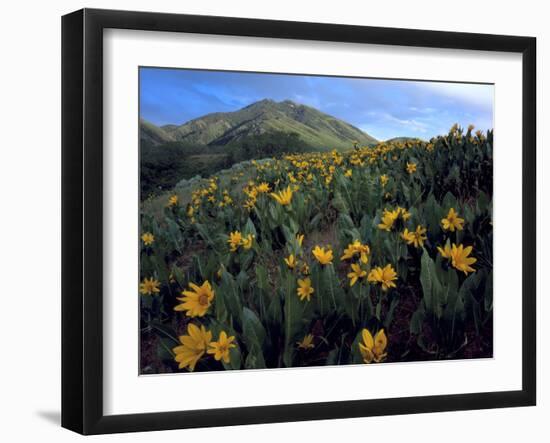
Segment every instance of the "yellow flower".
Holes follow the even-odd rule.
[[[243,205],[243,207],[249,211],[250,211],[255,208],[256,200],[252,199],[248,199],[250,200],[246,200],[246,201]]]
[[[182,369],[188,367],[190,371],[194,370],[197,363],[206,352],[212,338],[212,334],[211,331],[207,331],[202,324],[200,328],[190,322],[187,328],[188,335],[180,336],[179,338],[181,345],[172,349],[175,355],[175,361],[179,363],[179,368]]]
[[[449,243],[447,243],[444,247],[444,248],[439,247],[441,246],[437,246],[437,248],[443,258],[447,258],[447,259],[451,258],[451,247]]]
[[[140,283],[139,292],[144,295],[151,295],[155,293],[159,293],[160,291],[159,287],[161,283],[157,280],[153,278],[144,278],[142,282]]]
[[[355,255],[359,255],[361,260],[364,264],[368,263],[368,254],[370,253],[370,249],[368,245],[364,245],[358,240],[353,240],[355,242],[348,244],[348,248],[344,249],[344,254],[341,258],[341,260],[345,260],[352,259]]]
[[[374,337],[367,328],[362,330],[362,337],[363,341],[359,343],[359,349],[364,362],[368,364],[374,362],[378,363],[384,360],[387,355],[385,351],[387,346],[387,338],[382,328]]]
[[[229,363],[230,359],[230,349],[237,346],[232,342],[236,339],[233,335],[228,337],[225,331],[221,331],[218,340],[210,343],[210,349],[206,352],[209,354],[213,354],[216,361],[223,360],[224,363]]]
[[[401,217],[403,221],[405,221],[409,219],[411,215],[406,209],[401,207],[397,207],[396,212],[397,210],[397,215]]]
[[[421,226],[419,224],[414,232],[409,232],[408,229],[405,229],[401,236],[409,245],[414,244],[415,247],[422,247],[424,242],[427,238],[426,233],[427,229]]]
[[[382,290],[385,291],[392,287],[396,287],[395,280],[397,280],[397,275],[391,264],[387,264],[384,268],[378,267],[371,270],[367,278],[368,282],[379,283],[382,285]]]
[[[290,186],[289,185],[286,189],[281,191],[277,193],[271,193],[270,195],[280,204],[284,206],[286,205],[290,205],[292,199],[293,193],[293,192]]]
[[[168,207],[176,206],[178,203],[179,198],[178,197],[175,193],[174,195],[170,196],[168,200]]]
[[[386,185],[389,179],[387,175],[385,174],[384,174],[380,176],[380,182],[383,188]]]
[[[186,315],[190,317],[201,317],[205,315],[211,305],[215,295],[215,291],[213,291],[208,280],[206,280],[200,287],[193,283],[189,283],[189,287],[193,290],[186,290],[181,292],[184,297],[176,299],[184,302],[174,307],[174,311],[186,311]]]
[[[304,279],[298,279],[298,284],[297,293],[300,298],[301,302],[302,301],[306,298],[309,302],[312,294],[314,293],[314,289],[311,285],[311,280],[310,278],[306,278]]]
[[[391,231],[395,221],[397,220],[399,214],[398,211],[389,211],[385,208],[382,217],[381,222],[378,226],[379,229],[385,230],[387,231]]]
[[[264,182],[261,183],[261,184],[257,186],[257,188],[258,192],[262,193],[266,193],[270,191],[270,187],[268,183]]]
[[[463,230],[464,219],[459,217],[457,212],[455,212],[454,208],[450,208],[446,218],[444,218],[440,221],[444,230],[448,230],[452,232],[456,230],[460,231]]]
[[[298,241],[299,246],[302,246],[304,238],[304,235],[302,234],[297,234],[296,237],[297,243]]]
[[[384,230],[389,231],[393,228],[395,221],[400,218],[404,221],[408,220],[411,215],[406,209],[401,207],[397,207],[397,208],[391,211],[386,208],[384,209],[382,217],[381,222],[378,226],[378,228]]]
[[[346,171],[344,175],[347,177],[351,178],[352,176],[352,171],[353,170],[350,169],[346,170]]]
[[[409,174],[413,174],[417,169],[417,165],[415,163],[411,163],[407,162],[406,169]]]
[[[308,264],[305,262],[303,262],[301,270],[301,273],[304,275],[309,275],[310,271]]]
[[[323,265],[327,265],[332,263],[333,257],[333,253],[329,246],[325,252],[325,247],[321,247],[317,245],[313,250],[312,253],[319,263]]]
[[[293,254],[290,254],[287,259],[286,257],[284,260],[286,263],[289,269],[293,269],[295,268],[297,263]]]
[[[477,271],[470,266],[477,262],[476,258],[469,256],[472,250],[472,246],[465,247],[461,244],[459,245],[453,244],[452,247],[447,243],[444,248],[438,246],[437,248],[443,258],[450,259],[453,267],[460,271],[464,272],[464,274],[472,273]]]
[[[297,344],[299,349],[307,350],[310,349],[314,348],[314,346],[313,342],[314,336],[312,334],[308,334],[304,336],[304,338],[300,341],[295,343]]]
[[[357,281],[359,279],[364,278],[367,274],[367,272],[361,268],[362,267],[358,264],[355,263],[351,265],[352,270],[353,271],[347,274],[347,275],[350,280],[350,287],[354,285]]]
[[[358,241],[354,241],[353,243],[349,244],[348,243],[348,247],[344,249],[344,255],[339,259],[342,260],[347,260],[353,258],[356,252],[356,243],[361,243]]]
[[[227,241],[230,246],[230,248],[231,252],[235,252],[241,244],[242,240],[242,234],[238,231],[234,231],[229,234],[229,237]]]
[[[252,247],[253,243],[254,235],[250,234],[249,234],[245,237],[243,237],[241,243],[245,250],[249,250]]]
[[[142,234],[141,239],[143,241],[144,245],[148,246],[152,244],[154,241],[154,236],[153,234],[149,232],[146,232]]]

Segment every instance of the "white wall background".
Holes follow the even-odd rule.
[[[12,1],[3,3],[0,31],[0,190],[1,196],[0,233],[0,436],[5,442],[35,441],[70,442],[84,439],[59,427],[60,403],[60,53],[60,16],[82,7],[143,10],[397,27],[537,36],[538,40],[538,114],[539,222],[549,219],[550,203],[541,196],[550,195],[549,180],[542,178],[543,169],[550,173],[549,155],[543,156],[543,133],[550,118],[550,93],[543,88],[542,79],[550,74],[550,36],[544,2],[533,0],[485,3],[469,0],[457,2],[395,0],[386,2],[276,0],[270,2],[238,0],[207,0],[183,2],[133,0],[87,1],[52,0],[48,2]],[[549,236],[539,228],[538,407],[358,419],[135,434],[95,437],[94,441],[158,442],[179,440],[239,442],[272,442],[305,440],[323,442],[345,439],[365,441],[463,442],[466,438],[475,441],[547,441],[550,436],[550,384],[546,378],[550,365],[550,325],[543,314],[550,305],[544,297],[550,287],[541,275],[550,264],[550,257],[539,252],[550,246]]]

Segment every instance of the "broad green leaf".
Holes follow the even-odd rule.
[[[242,324],[242,301],[240,291],[232,275],[225,270],[222,273],[222,280],[220,286],[219,291],[223,291],[224,300],[229,314],[239,328]]]
[[[423,248],[423,253],[421,259],[421,270],[420,279],[423,290],[423,299],[427,310],[432,312],[433,308],[433,298],[434,282],[436,278],[435,273],[435,269],[433,261],[429,256],[427,251]]]
[[[246,235],[251,234],[256,237],[257,237],[257,232],[254,224],[250,218],[248,218],[244,228],[243,230],[243,234]]]
[[[265,338],[266,334],[265,330],[258,317],[253,311],[246,307],[244,307],[242,316],[243,320],[243,339],[247,345],[250,350],[255,344],[261,349],[263,345]]]

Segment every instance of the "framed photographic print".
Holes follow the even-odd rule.
[[[200,16],[84,9],[62,17],[63,186],[62,426],[84,434],[123,432],[535,405],[536,398],[535,69],[535,38]]]

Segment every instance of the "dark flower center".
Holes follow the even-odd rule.
[[[200,295],[198,300],[200,305],[204,305],[202,306],[208,305],[208,296],[204,294],[203,294],[201,295]]]

